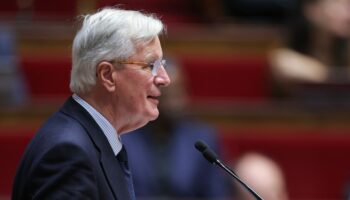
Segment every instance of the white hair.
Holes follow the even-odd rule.
[[[135,54],[135,48],[139,45],[146,44],[162,33],[164,30],[164,26],[162,22],[153,15],[146,15],[138,11],[124,10],[117,8],[104,8],[96,13],[84,16],[83,24],[80,30],[77,34],[74,39],[72,50],[72,67],[70,85],[71,92],[80,94],[89,92],[91,88],[96,82],[96,67],[101,61],[124,60]]]

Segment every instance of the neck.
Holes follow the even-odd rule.
[[[94,92],[88,92],[90,93],[82,94],[78,94],[80,97],[88,103],[104,117],[107,119],[116,130],[119,135],[119,131],[117,126],[115,122],[117,121],[115,118],[115,114],[113,113],[113,109],[111,108],[111,104],[107,95],[98,94]],[[102,96],[105,98],[100,98]]]
[[[118,99],[113,98],[113,97],[110,93],[102,92],[97,89],[86,94],[77,94],[88,103],[102,115],[108,120],[115,129],[117,131],[118,135],[135,130],[135,129],[146,124],[140,124],[139,120],[136,119],[136,116],[129,116],[125,110],[123,110],[123,107],[118,106]]]

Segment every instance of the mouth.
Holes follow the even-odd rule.
[[[159,102],[159,96],[147,96],[147,99],[151,100],[153,103],[158,104]]]

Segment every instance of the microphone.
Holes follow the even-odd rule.
[[[234,173],[232,169],[231,169],[223,163],[222,163],[218,157],[206,144],[206,143],[200,140],[195,143],[195,147],[198,151],[202,153],[205,158],[211,163],[217,165],[223,169],[239,182],[246,190],[256,198],[256,200],[263,200],[257,193],[246,184]]]

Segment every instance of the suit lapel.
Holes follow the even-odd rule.
[[[102,154],[100,162],[104,170],[104,172],[109,182],[109,183],[117,197],[117,199],[126,200],[131,198],[129,194],[126,181],[124,176],[125,176],[123,171],[116,157],[113,155]]]
[[[61,111],[69,115],[81,123],[86,129],[88,134],[95,145],[95,146],[100,153],[100,163],[110,187],[113,192],[116,199],[124,200],[131,199],[128,190],[126,181],[124,175],[124,173],[108,142],[108,141],[101,129],[98,125],[86,110],[71,97],[66,101],[66,102],[62,108]]]

